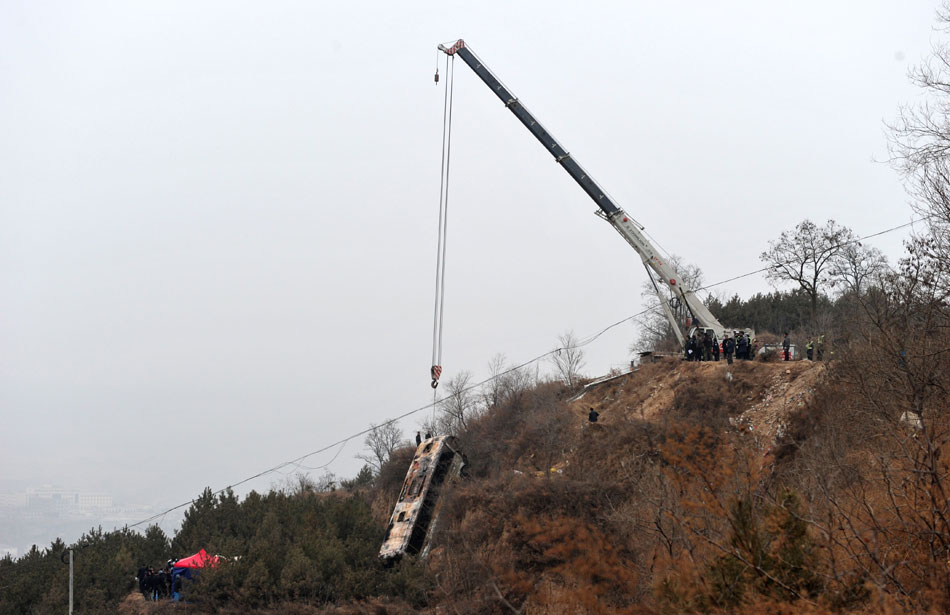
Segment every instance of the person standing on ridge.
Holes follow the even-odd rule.
[[[139,568],[136,575],[136,579],[138,580],[139,590],[142,594],[147,600],[147,583],[148,569],[143,563]]]
[[[747,360],[749,357],[749,340],[744,336],[744,332],[740,331],[736,341],[736,358],[740,360]]]
[[[814,345],[813,340],[809,339],[806,345],[806,356],[809,361],[813,361],[813,351]]]
[[[415,441],[417,446],[421,444],[422,438],[421,439],[421,434],[418,430],[415,437]]]
[[[712,340],[712,353],[713,361],[719,362],[720,358],[720,344],[717,338],[714,336]]]
[[[783,349],[784,353],[784,361],[790,361],[790,339],[789,334],[786,330],[782,344]]]
[[[687,361],[695,361],[697,358],[697,345],[695,333],[688,338],[686,346],[686,357]]]
[[[730,337],[728,333],[724,333],[724,339],[722,343],[723,352],[725,356],[727,362],[730,366],[733,362],[733,355],[735,348],[735,344],[734,340]]]
[[[703,361],[712,361],[712,337],[709,331],[706,331],[703,337],[702,343],[703,349]]]

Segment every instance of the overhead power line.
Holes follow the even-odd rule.
[[[213,492],[217,496],[233,488],[291,466],[295,469],[317,470],[329,467],[338,457],[347,443],[366,434],[379,427],[389,425],[415,414],[435,407],[446,398],[442,398],[408,411],[396,417],[338,440],[333,443],[290,460],[281,463]],[[657,307],[651,307],[621,319],[605,327],[571,346],[556,348],[467,387],[460,392],[470,392],[496,379],[521,369],[562,351],[584,347],[595,341],[607,332],[622,324],[638,318],[652,311],[656,311]],[[899,230],[928,219],[933,216],[923,216],[903,224],[892,227],[842,243],[839,247],[845,246]],[[189,500],[125,527],[131,529],[165,517],[170,513],[193,504],[194,500]],[[314,467],[306,466],[302,462],[312,456],[331,450],[336,447],[340,447],[327,464]],[[771,267],[765,267],[694,289],[696,291],[704,290],[768,271]],[[15,570],[20,570],[21,563],[17,563],[17,568],[11,568],[3,572],[11,573]],[[37,565],[44,564],[41,560],[30,563]],[[4,585],[0,589],[6,589],[11,585]]]
[[[442,398],[403,413],[379,424],[350,435],[335,442],[290,460],[281,463],[213,492],[216,496],[250,481],[281,470],[288,466],[303,467],[301,464],[305,459],[343,445],[352,440],[363,436],[380,427],[390,425],[415,414],[433,408],[447,399]],[[651,307],[617,321],[605,327],[596,333],[571,346],[556,348],[464,388],[459,392],[464,393],[477,389],[494,380],[521,369],[562,351],[581,348],[592,343],[608,331],[624,323],[639,317],[655,309]],[[130,529],[143,525],[162,517],[169,513],[193,504],[193,500],[189,500],[133,524],[125,526]],[[314,469],[326,468],[333,460],[322,466]]]
[[[213,492],[215,496],[235,487],[291,466],[302,468],[301,462],[311,457],[340,446],[341,448],[329,463],[313,469],[322,469],[327,467],[335,460],[346,443],[369,433],[379,427],[390,425],[415,414],[438,406],[446,398],[441,398],[403,413],[396,417],[338,440],[333,443],[267,469]],[[575,345],[556,348],[469,386],[463,389],[462,393],[477,389],[494,380],[521,369],[560,352],[584,347],[595,341],[607,332],[625,323],[640,317],[656,309],[652,307],[621,319],[584,338]],[[841,247],[902,229],[926,219],[931,216],[924,216],[908,222],[840,244]],[[131,529],[145,524],[192,504],[194,500],[189,500],[143,520],[127,526]],[[704,290],[733,281],[768,271],[772,267],[765,267],[695,289],[695,291]]]
[[[912,220],[909,222],[896,226],[874,233],[850,240],[839,244],[835,247],[839,248],[892,232],[904,228],[933,217],[933,215],[927,215]],[[766,272],[776,267],[776,265],[772,265],[755,270],[714,283],[710,284],[694,289],[694,292],[707,289],[754,275]],[[789,261],[782,264],[791,264]]]
[[[213,492],[214,497],[256,479],[279,471],[291,466],[298,469],[325,469],[338,457],[345,444],[369,433],[378,427],[390,425],[415,414],[435,407],[446,399],[442,398],[407,411],[393,418],[371,427],[342,438],[330,444],[290,460],[285,461]],[[461,392],[469,392],[497,379],[563,351],[581,348],[595,341],[607,332],[622,324],[640,317],[657,308],[651,307],[621,319],[584,338],[575,345],[556,348],[464,388]],[[902,229],[927,219],[932,216],[924,216],[902,224],[840,244],[841,247]],[[130,529],[147,524],[168,514],[192,504],[195,500],[189,500],[125,527]],[[311,457],[330,450],[336,447],[340,447],[332,459],[322,466],[312,467],[304,466],[302,462]],[[695,289],[695,291],[704,290],[767,271],[773,267],[765,267]]]

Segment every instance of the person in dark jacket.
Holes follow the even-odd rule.
[[[712,352],[713,360],[717,362],[720,360],[720,344],[717,338],[714,335],[712,342]]]
[[[786,330],[782,344],[784,357],[784,361],[790,361],[790,339],[789,334]]]
[[[146,600],[156,600],[158,592],[158,575],[152,567],[149,567],[146,577],[146,587],[147,593]]]
[[[589,412],[588,419],[590,423],[597,423],[598,421],[599,413],[596,411],[591,407]]]
[[[160,598],[164,599],[170,596],[171,578],[170,571],[163,569],[160,573],[160,585],[159,590]]]
[[[744,333],[740,331],[736,341],[736,358],[740,360],[747,360],[749,357],[749,341],[747,337],[745,337]]]
[[[687,341],[686,350],[686,357],[688,361],[693,361],[697,360],[698,352],[697,354],[698,347],[696,337],[694,333]]]
[[[421,432],[417,431],[415,438],[415,441],[417,446],[421,444],[422,439],[421,436]]]
[[[706,331],[703,337],[702,343],[703,349],[703,361],[712,361],[712,337],[709,331]]]
[[[147,598],[147,589],[148,585],[147,582],[148,568],[142,564],[138,570],[136,576],[139,586],[139,590],[143,596]]]
[[[735,348],[735,343],[733,339],[732,339],[727,332],[724,336],[724,339],[722,343],[723,353],[725,356],[727,362],[730,366],[733,362],[733,355]]]

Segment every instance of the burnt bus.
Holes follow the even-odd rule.
[[[417,448],[393,512],[379,555],[381,559],[393,561],[405,555],[421,554],[424,558],[428,552],[441,504],[441,497],[446,481],[459,476],[465,463],[463,456],[457,449],[455,438],[448,436],[440,436],[423,440]]]

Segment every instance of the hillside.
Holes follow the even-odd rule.
[[[690,363],[672,360],[651,364],[573,393],[560,382],[513,379],[456,427],[456,437],[469,462],[467,476],[447,491],[429,559],[383,566],[375,556],[415,446],[397,448],[375,477],[365,473],[337,488],[321,487],[302,476],[297,484],[243,499],[207,491],[189,508],[184,525],[170,541],[155,527],[143,537],[127,531],[86,535],[77,597],[83,613],[159,614],[189,612],[337,614],[480,613],[724,613],[939,612],[947,604],[948,552],[940,550],[947,501],[940,491],[947,469],[947,416],[931,410],[943,403],[926,382],[946,382],[945,358],[918,360],[912,347],[898,371],[865,343],[852,342],[831,363],[785,362]],[[189,586],[190,606],[140,600],[128,578],[137,561],[155,561],[202,548],[238,557]],[[18,562],[0,561],[6,592],[0,595],[0,613],[54,613],[63,605],[64,571],[55,546]],[[924,407],[921,426],[908,425],[903,411],[914,398]],[[590,407],[601,413],[597,424],[587,422]]]
[[[877,345],[856,341],[841,350],[835,363],[656,363],[590,388],[578,397],[545,385],[526,390],[487,412],[460,435],[475,463],[473,476],[452,493],[446,528],[428,566],[437,579],[436,604],[450,603],[454,613],[823,612],[925,612],[948,605],[947,499],[942,485],[947,475],[947,420],[933,386],[948,379],[930,359],[897,364]],[[921,403],[922,423],[907,422],[905,409],[914,399]],[[590,407],[601,413],[597,425],[586,422]]]
[[[672,360],[641,365],[635,371],[589,387],[566,402],[558,411],[568,412],[572,419],[560,425],[565,432],[559,435],[569,442],[588,429],[607,430],[633,422],[644,421],[663,425],[693,419],[737,432],[750,434],[749,446],[765,455],[786,432],[791,413],[806,406],[824,381],[827,364],[803,361],[783,362],[735,362],[731,367],[724,362],[695,363]],[[544,472],[533,452],[526,456],[516,457],[514,472],[527,473]],[[553,470],[561,473],[572,454],[566,451],[563,459],[553,465]],[[588,413],[591,408],[599,413],[598,425],[588,425]]]
[[[452,586],[443,588],[456,601],[470,591],[470,612],[481,612],[477,604],[492,600],[491,594],[510,592],[505,598],[536,613],[633,612],[646,608],[658,571],[676,569],[669,558],[692,541],[688,524],[702,523],[706,531],[728,519],[731,498],[741,498],[767,485],[774,463],[771,450],[785,435],[794,414],[809,406],[826,382],[827,365],[808,362],[691,363],[672,361],[644,365],[635,371],[591,388],[568,402],[542,387],[526,391],[524,398],[486,415],[470,430],[468,447],[479,456],[484,448],[494,449],[494,463],[477,465],[481,473],[453,493],[452,526],[440,539],[444,545],[433,553],[432,566]],[[725,493],[709,493],[713,484],[729,480],[738,469],[745,474]],[[692,501],[685,495],[698,487],[691,481],[704,474],[708,483],[697,488],[708,493]],[[470,577],[496,576],[500,581],[476,591]],[[590,407],[601,413],[598,424],[587,423]],[[694,555],[709,546],[691,544]],[[489,448],[479,439],[488,437],[495,444]],[[679,483],[678,492],[668,488]]]

